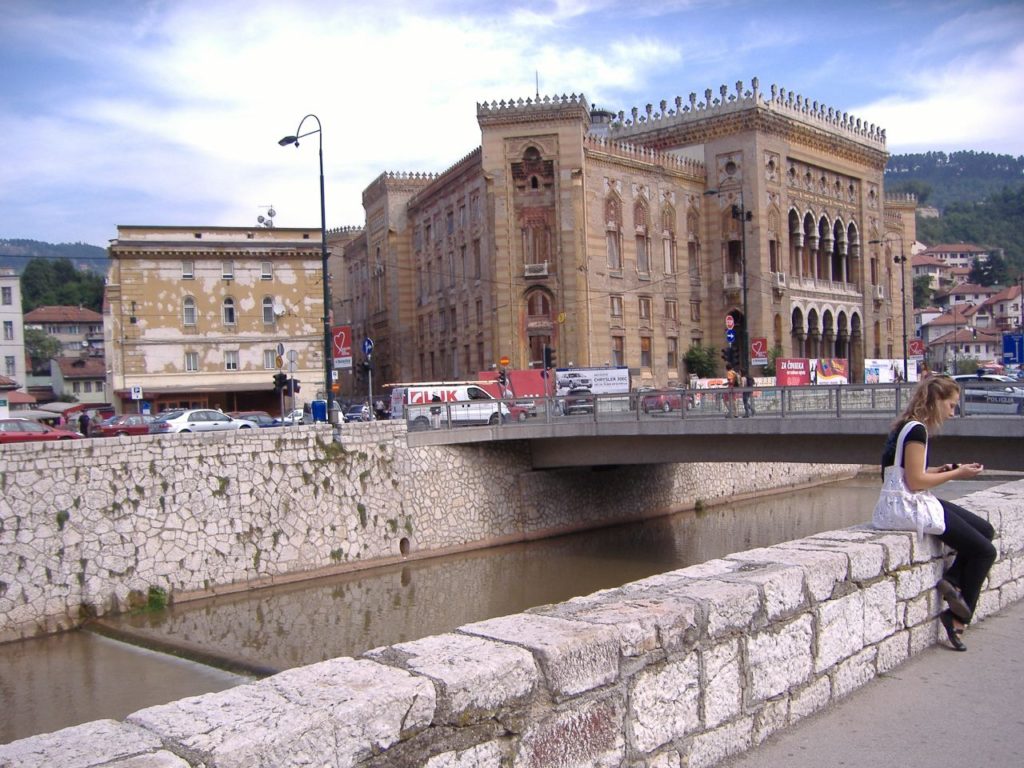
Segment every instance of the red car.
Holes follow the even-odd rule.
[[[0,444],[19,443],[37,441],[82,439],[82,435],[72,431],[50,427],[41,423],[27,419],[15,418],[0,419]]]
[[[154,416],[138,414],[124,414],[114,416],[90,427],[90,436],[103,437],[129,435],[142,435],[149,434],[149,423],[154,420]]]
[[[641,407],[644,413],[659,412],[668,413],[672,411],[677,411],[682,409],[684,401],[684,392],[680,390],[658,390],[644,393],[641,397]],[[692,407],[692,402],[687,402],[687,408]]]

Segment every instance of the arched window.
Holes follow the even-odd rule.
[[[622,223],[621,205],[617,197],[611,196],[606,200],[605,209],[607,258],[609,270],[621,271],[622,267],[621,247]]]
[[[264,324],[273,324],[275,320],[273,301],[272,297],[263,297],[262,304],[263,320]]]
[[[228,297],[224,299],[222,307],[222,316],[224,325],[232,326],[236,324],[236,312],[234,298]]]
[[[636,268],[638,273],[645,275],[650,275],[649,230],[648,214],[646,206],[642,201],[638,201],[634,207],[634,218],[636,249]]]
[[[184,298],[182,307],[183,315],[183,324],[186,326],[195,326],[197,323],[197,318],[196,303],[194,297],[188,296]]]
[[[696,284],[699,284],[701,269],[700,228],[700,220],[698,215],[694,210],[687,214],[687,248],[688,270],[691,281]]]
[[[666,275],[674,275],[677,271],[677,250],[675,231],[675,210],[670,206],[666,204],[662,210],[662,229],[664,264],[664,271]]]
[[[532,291],[527,298],[527,313],[530,318],[541,318],[550,319],[550,300],[548,295],[542,291]]]

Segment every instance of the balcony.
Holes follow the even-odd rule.
[[[524,278],[528,279],[535,278],[542,278],[547,277],[549,273],[548,266],[548,262],[545,262],[533,264],[528,264],[524,265]]]
[[[778,292],[784,291],[787,287],[787,276],[785,272],[772,272],[772,288]]]
[[[742,283],[741,274],[737,273],[725,273],[723,276],[723,287],[725,291],[740,291]]]

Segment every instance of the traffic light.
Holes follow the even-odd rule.
[[[733,365],[735,367],[738,362],[738,358],[737,351],[734,346],[730,345],[721,349],[721,358],[725,363]]]
[[[290,391],[294,393],[300,393],[300,381],[293,378],[290,381]]]
[[[274,388],[275,392],[279,392],[287,386],[288,378],[287,373],[279,372],[273,376]]]
[[[498,376],[498,383],[503,387],[507,385],[508,378],[505,369],[500,369]]]
[[[543,351],[543,365],[544,369],[554,368],[556,365],[556,350],[552,347],[545,345]]]

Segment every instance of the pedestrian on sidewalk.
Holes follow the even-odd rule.
[[[740,379],[738,373],[734,369],[731,363],[726,363],[726,380],[728,391],[725,397],[726,403],[726,418],[735,418],[737,409],[735,389],[739,386]]]
[[[742,394],[742,400],[744,411],[744,418],[748,418],[755,415],[755,409],[752,398],[753,394],[752,389],[755,385],[755,379],[749,374],[749,370],[743,370],[741,374],[744,390]]]
[[[978,463],[956,464],[928,467],[927,460],[929,430],[937,432],[945,420],[953,416],[960,399],[959,385],[947,376],[933,376],[925,379],[917,386],[904,412],[895,422],[884,449],[882,459],[883,475],[887,467],[902,466],[907,487],[913,492],[930,490],[950,480],[967,480],[976,477],[984,468]],[[937,534],[941,541],[956,552],[955,559],[935,586],[949,607],[938,616],[952,647],[958,651],[966,651],[961,635],[973,616],[983,583],[996,557],[996,550],[992,543],[994,529],[988,521],[949,501],[939,499],[943,513],[943,531]],[[912,421],[912,425],[904,440],[902,456],[896,456],[900,432]]]

